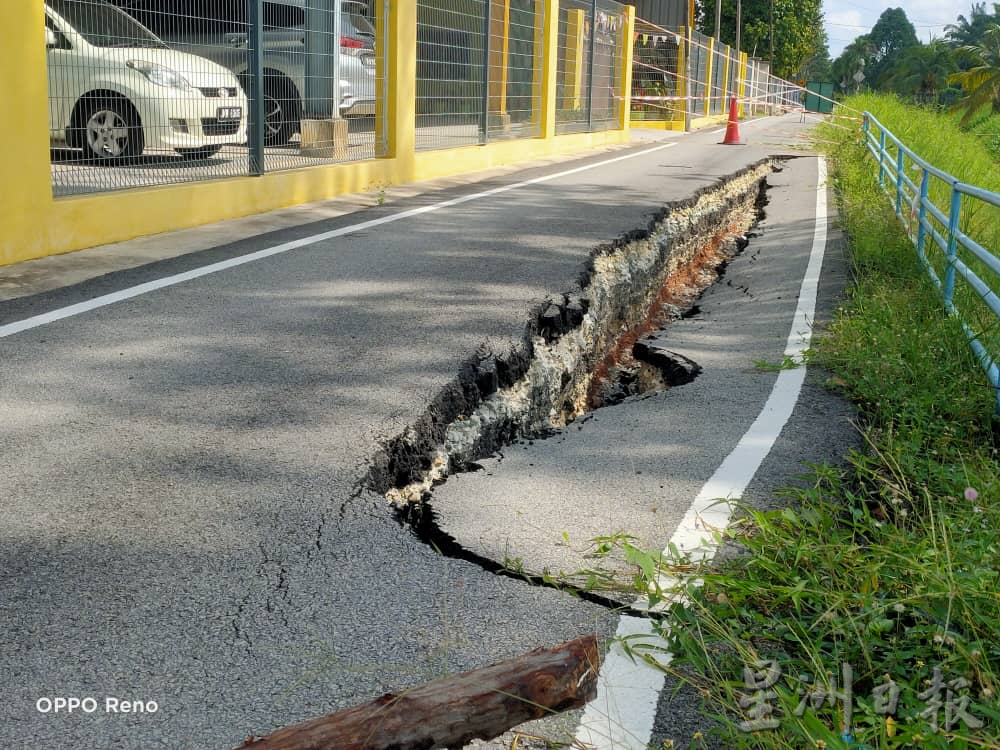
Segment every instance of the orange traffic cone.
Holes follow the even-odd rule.
[[[738,109],[737,97],[733,96],[731,99],[730,111],[724,139],[721,145],[744,145],[740,138],[739,130]]]

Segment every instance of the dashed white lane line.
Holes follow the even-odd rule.
[[[617,626],[616,639],[606,656],[599,676],[597,696],[586,708],[576,736],[577,741],[596,750],[646,750],[650,743],[659,697],[664,685],[664,671],[628,655],[617,640],[626,637],[633,651],[644,651],[665,667],[671,659],[664,640],[654,633],[651,620],[624,615]],[[710,531],[725,529],[730,517],[729,505],[719,499],[739,500],[773,446],[796,405],[806,374],[805,365],[793,369],[780,371],[771,393],[758,417],[694,499],[667,546],[702,559],[715,553]],[[827,172],[825,159],[817,157],[816,215],[812,246],[784,354],[801,362],[803,353],[809,346],[828,229],[826,184]],[[633,606],[640,609],[646,606],[645,600],[639,600]]]
[[[76,316],[161,289],[325,241],[367,230],[406,219],[487,198],[518,189],[555,180],[622,161],[639,158],[678,145],[672,142],[598,162],[452,199],[302,238],[222,261],[134,286],[88,300],[0,326],[0,339],[67,318]]]

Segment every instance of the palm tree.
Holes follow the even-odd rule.
[[[973,2],[968,19],[965,15],[959,15],[955,24],[950,24],[945,27],[945,37],[949,43],[956,47],[971,46],[981,41],[984,33],[990,24],[1000,23],[1000,3],[993,3],[994,13],[986,13],[986,2]]]
[[[1000,25],[994,23],[984,33],[982,41],[978,44],[962,47],[961,51],[969,56],[974,63],[969,69],[954,73],[949,76],[949,82],[961,84],[966,94],[956,105],[956,109],[965,110],[961,123],[965,124],[983,107],[989,104],[994,114],[1000,113]]]
[[[905,95],[913,95],[920,101],[925,103],[936,98],[937,94],[947,86],[949,76],[957,70],[952,50],[940,40],[934,40],[930,44],[907,49],[903,54],[895,70],[887,79],[887,83],[898,92]]]

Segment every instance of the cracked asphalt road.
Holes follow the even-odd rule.
[[[198,279],[0,340],[0,516],[2,520],[0,734],[9,746],[31,748],[228,748],[282,726],[453,672],[469,669],[586,632],[612,633],[615,614],[560,593],[488,574],[473,565],[441,557],[400,528],[382,501],[360,486],[380,442],[404,429],[481,343],[498,348],[521,334],[529,308],[546,295],[568,289],[592,247],[645,224],[659,207],[769,154],[784,151],[804,127],[794,116],[753,123],[745,135],[765,145],[723,149],[712,132],[685,136],[672,148],[321,243]],[[333,228],[607,158],[603,155],[376,208],[95,279],[73,287],[0,304],[1,324],[132,285]],[[46,695],[156,700],[156,714],[41,714],[35,702]]]

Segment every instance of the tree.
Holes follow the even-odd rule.
[[[994,24],[987,28],[980,43],[959,48],[974,62],[969,69],[954,73],[949,77],[949,81],[961,85],[966,94],[958,103],[955,108],[964,112],[961,122],[965,124],[984,106],[990,105],[994,114],[1000,113],[1000,25]]]
[[[866,61],[866,76],[872,86],[879,85],[891,72],[904,51],[920,44],[914,28],[902,8],[892,8],[884,10],[868,35],[872,48],[872,54],[870,59]]]
[[[832,62],[830,58],[826,32],[821,30],[814,53],[803,63],[800,78],[810,81],[833,81]]]
[[[856,92],[867,78],[866,66],[874,53],[874,47],[868,35],[863,35],[858,37],[843,50],[841,54],[832,64],[832,71],[835,83],[840,91],[844,93],[851,93]]]
[[[817,53],[825,38],[822,26],[821,0],[742,0],[743,31],[741,41],[744,50],[755,56],[767,59],[771,57],[771,15],[773,6],[774,27],[772,73],[789,79],[800,71],[806,61]],[[722,0],[722,21],[720,35],[724,43],[732,45],[735,41],[736,0]],[[710,35],[714,34],[715,12],[715,0],[700,0],[699,25],[702,32]]]
[[[900,56],[897,63],[888,78],[887,83],[899,94],[916,97],[921,103],[936,101],[939,93],[947,87],[949,77],[957,68],[952,50],[942,40],[936,40],[925,46],[921,45],[905,49]]]

